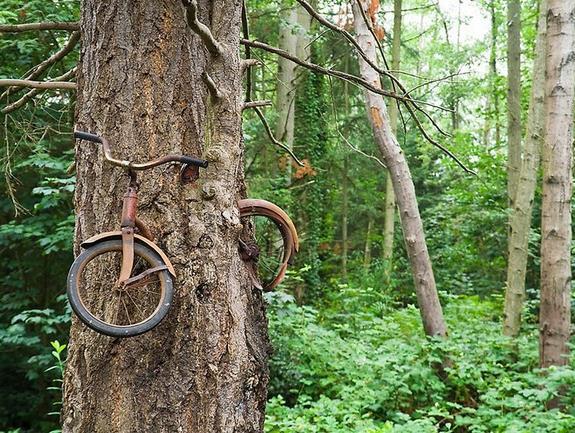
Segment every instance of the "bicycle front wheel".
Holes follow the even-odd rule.
[[[122,260],[122,239],[100,241],[85,250],[77,257],[69,271],[67,293],[72,309],[83,323],[95,331],[113,337],[129,337],[139,335],[148,331],[158,325],[168,312],[173,296],[173,281],[162,258],[154,251],[146,245],[136,242],[134,246],[134,263],[131,277],[126,285],[118,282]]]

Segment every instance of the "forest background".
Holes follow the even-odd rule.
[[[392,258],[384,252],[386,173],[379,160],[360,88],[298,67],[289,82],[281,81],[277,56],[258,50],[254,55],[264,64],[251,72],[254,99],[274,101],[263,110],[278,139],[289,144],[306,167],[295,166],[284,152],[272,144],[255,111],[244,111],[245,166],[249,195],[273,201],[289,211],[302,237],[301,251],[279,291],[267,295],[270,334],[274,348],[265,429],[269,432],[569,432],[575,430],[575,371],[572,363],[543,372],[538,368],[541,189],[535,191],[526,278],[526,297],[520,334],[512,338],[503,335],[503,315],[507,270],[508,218],[507,41],[508,28],[507,1],[444,2],[403,0],[400,39],[401,79],[416,98],[451,110],[428,109],[435,121],[452,136],[443,138],[426,119],[423,126],[478,175],[470,175],[425,139],[405,112],[398,120],[397,135],[411,169],[449,336],[446,340],[425,338],[418,311],[414,285],[399,223],[395,223]],[[59,429],[60,384],[71,313],[65,297],[65,277],[72,260],[74,176],[67,171],[73,160],[74,92],[61,91],[33,92],[20,107],[6,109],[25,94],[3,95],[0,131],[2,166],[0,208],[1,293],[0,310],[0,432],[51,432]],[[252,38],[280,46],[286,33],[303,38],[312,62],[358,75],[358,60],[339,34],[301,22],[301,7],[290,2],[248,0]],[[66,31],[3,33],[0,39],[0,78],[19,77],[64,46],[71,35]],[[79,3],[72,1],[1,1],[0,24],[79,20]],[[521,136],[525,136],[540,5],[536,0],[521,1]],[[395,6],[387,0],[376,14],[385,34],[381,41],[391,60]],[[338,2],[320,2],[314,5],[326,18],[351,31],[350,10]],[[41,78],[46,80],[67,75],[79,61],[77,47],[48,67]],[[293,131],[286,131],[285,90],[292,96]],[[470,9],[482,19],[468,16]],[[447,357],[450,364],[438,369]]]

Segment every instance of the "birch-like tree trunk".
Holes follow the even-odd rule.
[[[278,118],[275,130],[275,137],[290,149],[293,149],[294,135],[295,104],[296,90],[296,64],[282,57],[278,57],[278,69],[276,95],[276,106],[278,114]],[[293,55],[297,55],[298,47],[297,25],[298,23],[298,9],[294,6],[290,7],[286,7],[280,14],[280,22],[278,47]],[[286,167],[288,179],[288,185],[291,181],[291,165],[288,160]]]
[[[396,197],[407,250],[412,271],[421,315],[425,333],[431,336],[447,337],[447,330],[437,292],[432,267],[425,240],[423,227],[418,208],[413,181],[404,155],[391,129],[385,102],[381,95],[366,90],[365,95],[367,112],[375,138],[390,173]],[[355,1],[353,5],[354,23],[358,43],[373,63],[377,62],[375,42],[363,17],[358,5]],[[365,60],[359,57],[360,75],[367,81],[375,86],[380,86],[380,76]],[[361,6],[367,14],[368,4],[367,0],[361,0]]]
[[[507,5],[507,78],[508,83],[507,92],[507,127],[508,145],[507,178],[508,201],[510,209],[514,209],[515,197],[521,164],[521,56],[521,7],[520,0],[508,0]]]
[[[528,250],[532,211],[541,149],[544,135],[544,86],[539,83],[545,82],[546,6],[547,0],[543,0],[540,6],[540,11],[532,76],[532,84],[522,160],[513,207],[510,216],[510,230],[508,248],[508,258],[503,331],[506,336],[517,336],[520,330],[522,313],[525,296],[525,280],[528,257]]]
[[[541,294],[540,317],[540,363],[542,367],[568,364],[570,328],[571,274],[571,215],[573,136],[573,113],[575,81],[575,1],[548,0],[547,25],[545,98],[546,112],[546,132],[542,155],[543,177],[543,187],[541,241]]]
[[[183,185],[179,183],[179,166],[157,168],[140,175],[139,211],[156,238],[156,243],[169,255],[176,271],[174,299],[169,314],[156,329],[135,338],[117,339],[99,335],[73,318],[64,386],[63,433],[169,433],[262,432],[266,399],[268,338],[264,306],[260,291],[253,288],[237,248],[241,226],[236,202],[244,194],[241,128],[242,85],[239,52],[241,2],[199,0],[199,19],[210,27],[224,52],[219,56],[210,54],[200,37],[188,28],[181,1],[143,0],[134,2],[83,0],[81,12],[82,48],[78,72],[77,127],[104,135],[110,140],[117,158],[144,161],[170,153],[202,156],[211,164],[193,184]],[[122,196],[129,179],[124,171],[104,163],[100,147],[84,142],[77,147],[76,233],[76,253],[81,240],[98,233],[118,228]],[[201,76],[207,72],[220,90],[220,99],[210,96]]]
[[[384,218],[384,233],[383,246],[384,276],[386,280],[385,284],[389,284],[393,265],[392,261],[393,257],[393,247],[395,227],[395,218],[396,202],[390,173],[386,171],[385,211]],[[402,0],[394,0],[394,18],[392,46],[392,70],[397,71],[400,67],[401,32],[402,10]],[[397,136],[398,112],[398,107],[396,101],[392,100],[389,107],[390,127],[393,134]]]

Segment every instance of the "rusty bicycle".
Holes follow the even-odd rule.
[[[74,261],[68,273],[67,286],[67,295],[73,311],[82,322],[94,331],[113,337],[131,337],[147,332],[159,324],[166,315],[172,303],[176,273],[168,257],[153,240],[153,234],[137,216],[137,197],[138,189],[137,172],[170,163],[182,163],[182,174],[190,167],[207,168],[208,161],[184,155],[169,155],[142,164],[114,158],[110,144],[104,137],[83,131],[74,131],[74,138],[101,144],[105,160],[110,164],[121,167],[129,173],[129,182],[123,201],[120,229],[95,235],[81,243],[82,251]],[[289,216],[277,205],[262,199],[243,199],[238,201],[241,222],[244,226],[239,241],[238,250],[242,260],[249,262],[248,268],[254,285],[263,290],[269,291],[276,287],[284,277],[288,266],[299,247],[297,231]]]

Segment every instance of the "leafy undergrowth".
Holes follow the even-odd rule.
[[[537,335],[535,326],[528,327],[516,341],[501,336],[500,303],[471,297],[452,298],[446,303],[445,312],[450,331],[449,339],[444,342],[423,337],[418,311],[412,306],[398,310],[386,309],[384,300],[373,290],[358,291],[342,286],[337,299],[320,312],[314,308],[297,306],[289,296],[277,293],[269,298],[270,330],[275,352],[270,366],[271,380],[265,432],[270,433],[359,432],[363,433],[412,432],[575,432],[575,370],[571,368],[552,369],[544,373],[538,369]],[[562,389],[563,410],[545,410],[546,403]],[[446,358],[450,367],[439,367]]]

